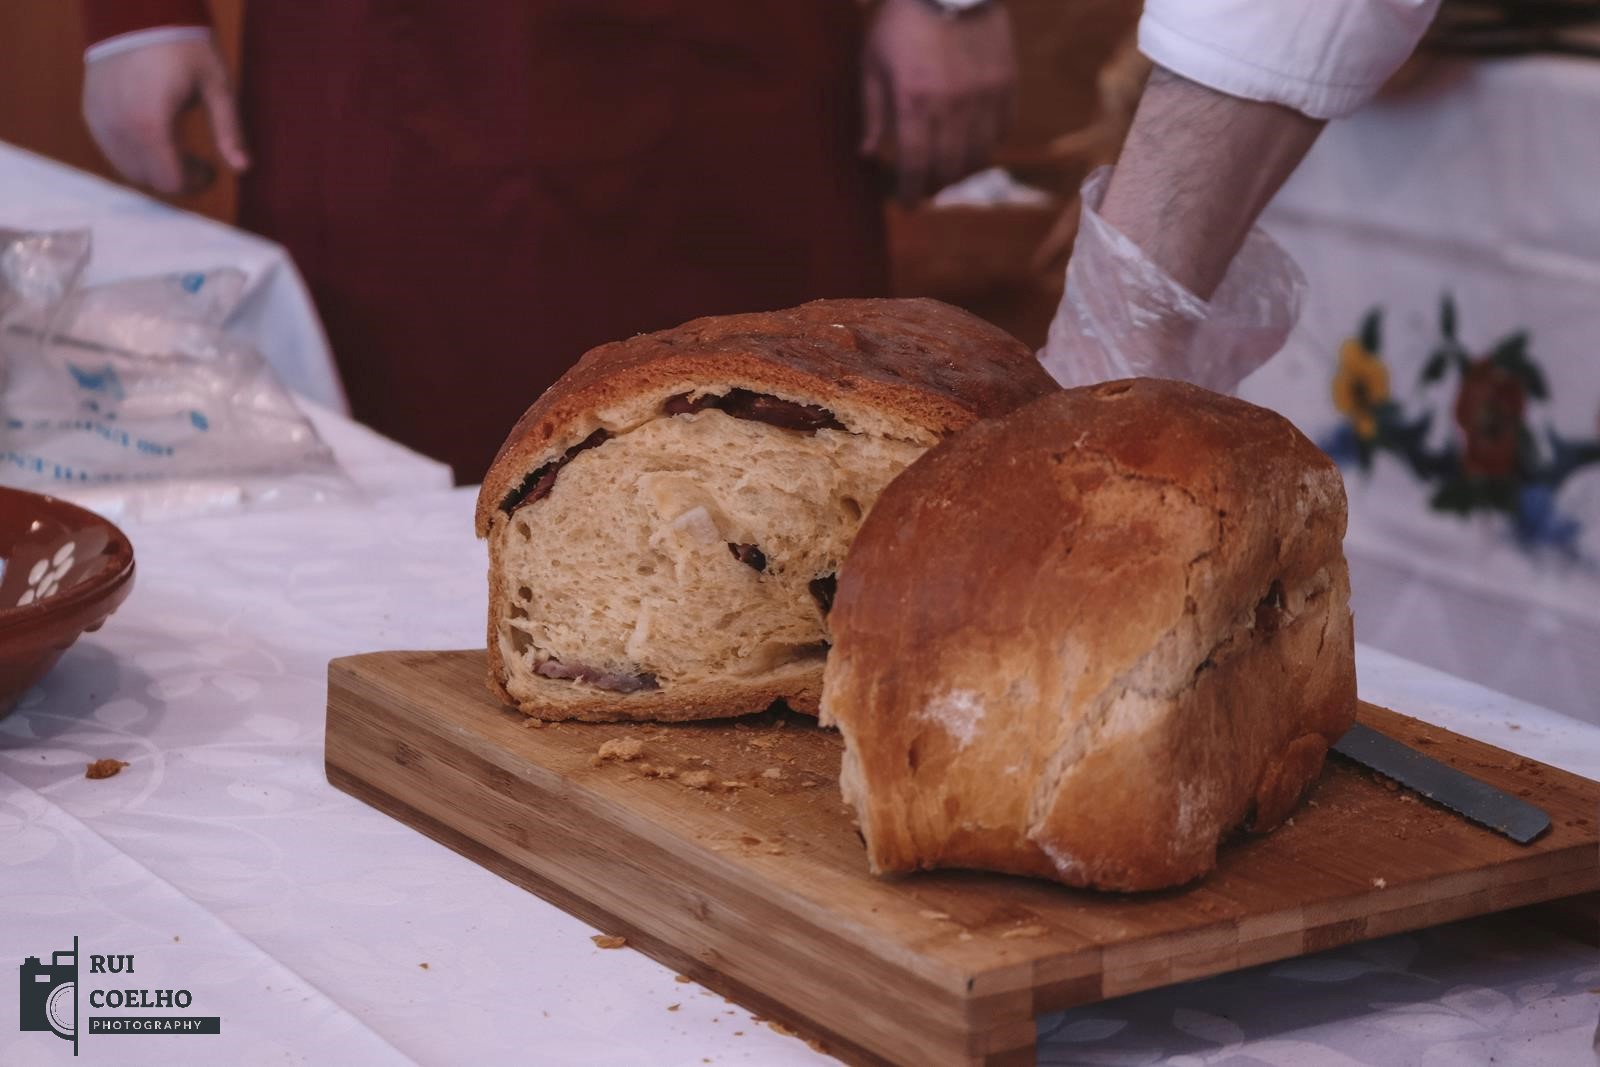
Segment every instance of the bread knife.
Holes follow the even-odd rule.
[[[1488,784],[1425,755],[1362,724],[1356,724],[1332,746],[1333,751],[1413,790],[1430,800],[1472,821],[1525,845],[1536,839],[1551,826],[1550,818],[1546,812]]]

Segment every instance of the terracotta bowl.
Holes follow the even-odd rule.
[[[133,547],[119,528],[94,513],[51,497],[0,487],[0,628],[0,718],[9,713],[25,692],[43,677],[82,632],[97,630],[130,593],[134,574]]]

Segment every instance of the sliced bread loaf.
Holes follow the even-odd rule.
[[[778,699],[812,713],[818,705],[835,575],[860,523],[886,484],[941,437],[984,417],[1000,415],[1057,388],[1026,348],[1004,332],[960,310],[928,300],[837,300],[775,312],[702,319],[592,350],[519,420],[483,482],[476,524],[490,551],[489,661],[491,690],[531,715],[552,719],[696,719],[760,711]]]

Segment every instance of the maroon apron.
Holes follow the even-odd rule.
[[[246,7],[242,80],[245,119],[255,165],[240,188],[240,223],[287,245],[312,289],[358,420],[452,466],[463,483],[479,480],[504,435],[527,405],[590,346],[704,315],[774,308],[824,296],[878,295],[888,286],[881,214],[870,167],[857,157],[859,14],[852,0],[321,0],[253,0]]]

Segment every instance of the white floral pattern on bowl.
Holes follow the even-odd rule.
[[[19,608],[50,596],[59,590],[61,581],[71,568],[75,560],[75,542],[68,541],[57,549],[53,556],[38,560],[28,572],[28,585],[17,601]]]

